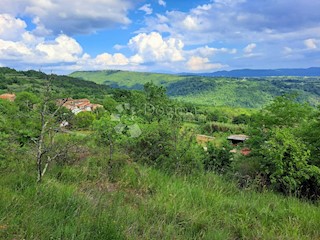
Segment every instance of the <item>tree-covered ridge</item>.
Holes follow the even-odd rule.
[[[320,81],[319,77],[277,77],[255,78],[237,78],[215,77],[209,77],[180,75],[160,74],[118,71],[109,71],[74,72],[70,75],[75,77],[108,85],[113,88],[132,89],[143,89],[143,85],[147,82],[152,82],[159,86],[163,86],[167,88],[167,94],[171,97],[187,102],[209,105],[254,108],[259,108],[271,102],[274,97],[279,96],[285,93],[299,93],[298,101],[304,102],[305,101],[313,105],[317,105],[320,101]]]

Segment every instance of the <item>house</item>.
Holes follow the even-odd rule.
[[[248,138],[249,140],[249,136],[242,134],[238,135],[229,135],[227,139],[231,141],[234,146],[237,146],[239,144],[245,142]],[[239,151],[243,155],[246,156],[250,154],[251,152],[252,151],[248,148],[242,148],[240,151],[237,149],[233,149],[229,152],[233,153],[237,153]]]
[[[12,94],[8,93],[4,93],[6,94],[1,94],[0,97],[0,99],[4,99],[12,102],[15,100],[16,96],[15,94],[11,93]]]
[[[98,108],[103,107],[102,105],[98,104],[93,104],[87,99],[86,98],[82,99],[76,99],[68,98],[66,99],[61,99],[57,100],[57,104],[60,105],[61,105],[70,110],[76,115],[81,112],[88,111],[93,111],[97,109]]]
[[[205,144],[214,140],[215,138],[211,136],[197,134],[196,136],[196,140],[198,144]]]
[[[249,136],[242,134],[238,134],[240,135],[231,135],[226,138],[230,141],[231,141],[233,145],[239,145],[237,144],[242,143],[245,142],[248,138],[249,140]]]

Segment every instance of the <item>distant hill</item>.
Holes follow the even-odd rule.
[[[314,105],[320,104],[320,77],[254,77],[214,77],[185,74],[181,75],[152,73],[135,72],[112,70],[105,70],[103,71],[80,71],[70,74],[70,76],[107,85],[113,88],[132,89],[143,89],[143,85],[148,82],[153,82],[154,84],[163,86],[167,88],[167,94],[171,97],[183,101],[207,105],[258,108],[263,106],[269,102],[276,96],[286,93],[298,93],[300,101],[306,101]],[[318,68],[312,68],[309,72],[313,69],[314,74]]]
[[[303,76],[309,77],[320,76],[320,68],[318,67],[314,67],[310,68],[302,69],[304,68],[282,69],[243,69],[227,71],[220,71],[209,73],[207,73],[197,74],[202,76],[221,77],[261,77],[282,76],[296,76],[305,77]]]

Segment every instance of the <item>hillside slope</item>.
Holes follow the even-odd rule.
[[[309,76],[309,77],[316,76],[320,76],[320,68],[316,67],[312,67],[310,68],[304,69],[300,68],[292,69],[243,69],[227,71],[220,71],[209,73],[200,74],[200,75],[205,76],[216,76],[235,77],[259,77],[280,76],[298,76],[302,77]]]
[[[229,106],[236,107],[259,108],[270,102],[275,97],[287,93],[298,93],[300,101],[306,101],[314,105],[320,104],[320,77],[314,77],[305,78],[297,77],[279,77],[257,78],[239,78],[211,77],[180,75],[176,75],[152,73],[145,73],[122,71],[115,71],[107,70],[105,71],[95,71],[73,72],[70,76],[99,83],[108,85],[114,88],[133,89],[142,89],[144,84],[148,82],[152,82],[158,85],[161,85],[167,88],[167,94],[171,97],[183,101],[214,106]]]

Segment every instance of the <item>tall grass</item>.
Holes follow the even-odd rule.
[[[100,156],[95,156],[73,166],[54,166],[50,171],[42,184],[35,184],[36,177],[31,168],[24,171],[4,173],[0,180],[0,239],[160,239],[320,239],[320,213],[319,206],[293,198],[280,196],[270,192],[259,193],[249,190],[239,190],[233,182],[213,173],[195,174],[188,177],[169,175],[155,169],[130,162],[124,165],[110,176],[110,171],[107,166],[107,160]]]

